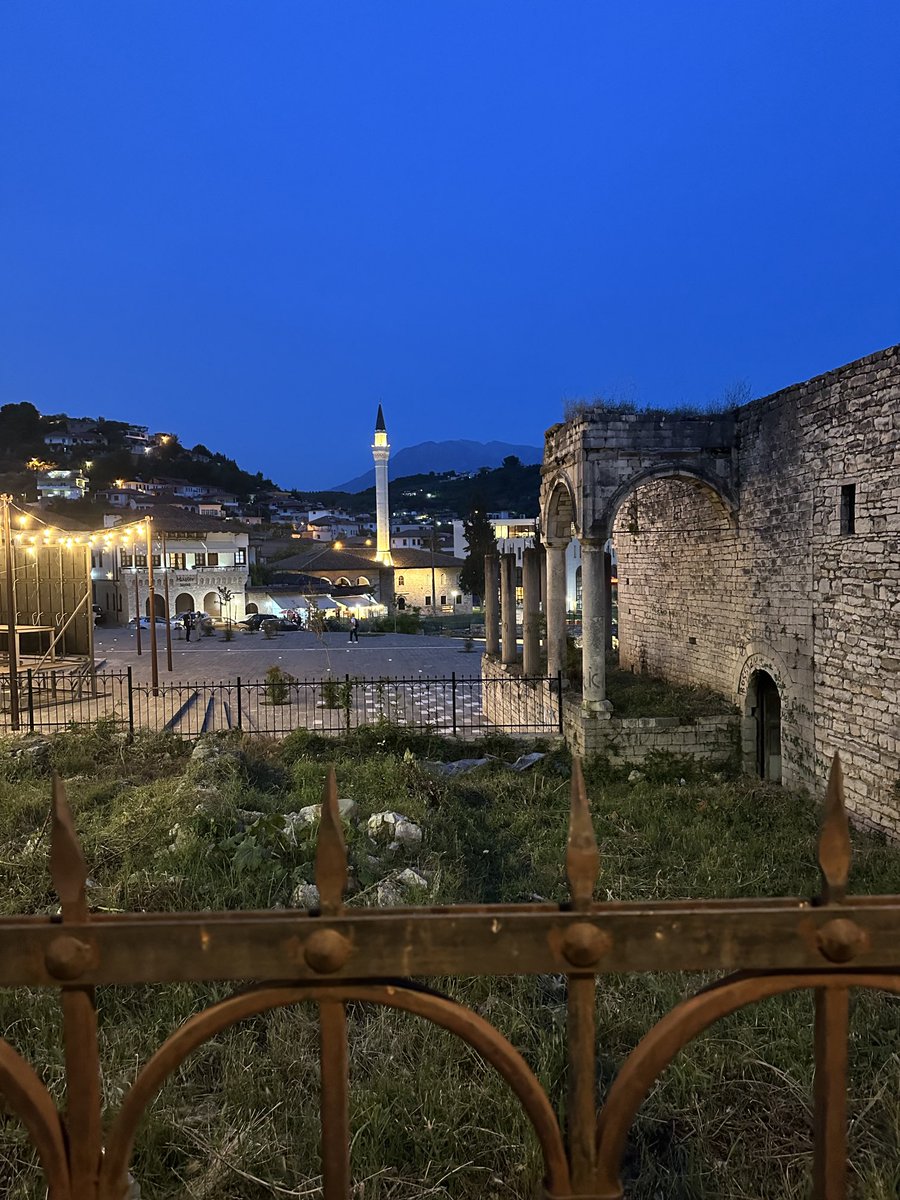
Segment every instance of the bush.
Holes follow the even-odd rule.
[[[266,672],[266,683],[265,687],[267,702],[273,705],[280,705],[285,703],[288,697],[291,685],[295,678],[278,666],[273,664]]]

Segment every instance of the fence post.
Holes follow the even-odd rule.
[[[127,668],[127,687],[128,709],[129,735],[133,737],[135,728],[132,671],[130,664]]]
[[[352,694],[350,684],[350,678],[349,673],[345,673],[345,690],[344,697],[345,713],[346,729],[349,734],[351,726],[350,721],[350,715],[352,699]]]
[[[561,737],[564,735],[563,704],[562,679],[562,671],[557,671],[557,693],[558,715],[558,731]]]
[[[236,721],[238,729],[242,729],[242,696],[241,679],[239,675],[236,679]]]
[[[457,733],[457,682],[456,673],[454,670],[451,677],[452,695],[452,732],[455,737]]]
[[[27,697],[28,709],[29,731],[33,733],[35,728],[34,709],[33,684],[33,673],[31,668],[27,668]]]

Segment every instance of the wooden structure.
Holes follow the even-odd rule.
[[[46,1174],[49,1200],[124,1200],[135,1132],[149,1103],[192,1051],[238,1021],[283,1006],[312,1001],[319,1009],[321,1060],[321,1152],[324,1200],[349,1200],[351,1193],[347,1003],[384,1005],[430,1020],[466,1042],[506,1081],[530,1119],[542,1151],[546,1200],[622,1200],[621,1165],[631,1124],[644,1098],[680,1049],[717,1020],[768,997],[805,989],[815,995],[814,1200],[844,1200],[847,1194],[847,1116],[848,1000],[851,987],[900,992],[900,897],[848,897],[850,843],[839,760],[834,758],[818,852],[823,882],[819,897],[623,903],[593,901],[600,860],[580,767],[574,766],[566,864],[570,903],[374,910],[343,907],[347,863],[333,771],[327,783],[318,840],[316,875],[321,900],[319,911],[90,914],[86,897],[87,870],[60,780],[53,787],[51,872],[62,915],[0,918],[0,986],[59,988],[66,1053],[67,1110],[60,1114],[36,1071],[7,1042],[0,1041],[0,1094],[27,1127]],[[455,975],[511,975],[553,972],[568,976],[568,1099],[564,1127],[523,1056],[481,1015],[410,978]],[[139,1071],[116,1113],[103,1123],[94,987],[151,983],[226,980],[249,985],[192,1017],[170,1035]],[[729,972],[665,1015],[628,1057],[597,1112],[595,987],[604,973],[671,971]]]

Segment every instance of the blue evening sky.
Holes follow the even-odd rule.
[[[653,2],[446,0],[199,2],[4,0],[0,16],[0,403],[29,399],[41,409],[140,421],[223,450],[289,486],[327,486],[365,469],[377,401],[383,400],[393,446],[457,437],[539,443],[567,398],[607,395],[660,405],[708,401],[741,380],[758,396],[900,340],[900,70],[900,6],[863,0],[657,0]]]

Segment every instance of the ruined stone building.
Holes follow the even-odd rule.
[[[559,670],[565,655],[563,556],[572,535],[580,539],[582,552],[584,690],[580,708],[583,746],[601,748],[609,710],[605,692],[604,652],[608,643],[608,583],[604,574],[603,544],[611,535],[618,554],[620,663],[628,668],[715,689],[733,699],[742,717],[744,766],[787,785],[821,786],[832,752],[841,751],[849,806],[859,822],[900,835],[900,347],[894,347],[722,414],[624,413],[593,408],[547,431],[540,512],[546,551],[545,611],[549,673]]]

